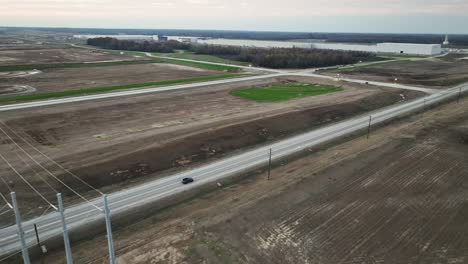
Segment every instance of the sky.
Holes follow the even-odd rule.
[[[468,34],[468,0],[302,0],[136,0],[0,0],[0,26],[74,27],[100,28],[197,29],[272,31],[327,32],[416,33],[427,33]]]

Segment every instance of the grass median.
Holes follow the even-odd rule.
[[[71,68],[94,67],[114,66],[119,65],[129,65],[144,64],[157,63],[161,63],[161,60],[157,59],[153,60],[145,60],[123,61],[96,62],[80,63],[61,63],[41,64],[19,65],[10,65],[0,66],[0,72],[11,71],[16,71],[39,70],[52,69]]]
[[[207,62],[220,63],[227,64],[244,66],[248,66],[249,64],[248,62],[244,62],[233,60],[227,59],[213,55],[199,54],[189,51],[179,51],[181,52],[169,53],[160,53],[157,55],[173,58],[187,59],[191,60],[195,60],[203,62]]]
[[[160,59],[164,62],[174,64],[190,66],[208,69],[214,70],[225,71],[235,72],[240,70],[240,68],[232,66],[220,65],[213,64],[201,62],[188,61],[184,61],[175,59],[171,59],[169,58],[167,59]]]
[[[291,99],[311,96],[315,96],[342,91],[342,88],[334,86],[328,85],[311,84],[301,83],[290,83],[290,84],[267,86],[268,87],[258,87],[236,90],[231,91],[231,95],[232,95],[259,102],[273,102],[286,101]]]
[[[27,101],[40,100],[65,97],[72,96],[84,95],[114,91],[148,87],[154,87],[187,83],[192,83],[197,82],[217,80],[221,79],[232,78],[241,76],[241,74],[222,74],[224,75],[207,76],[197,77],[182,79],[170,80],[155,82],[151,82],[132,84],[116,86],[102,87],[74,90],[52,92],[31,94],[29,95],[22,95],[6,97],[0,97],[0,102],[14,102]]]

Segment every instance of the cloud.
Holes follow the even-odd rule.
[[[157,26],[168,27],[172,25],[180,25],[187,28],[195,26],[193,21],[208,28],[215,28],[227,21],[235,25],[244,25],[247,20],[256,21],[256,25],[287,19],[320,18],[328,23],[341,21],[339,17],[353,17],[357,19],[365,17],[396,17],[400,16],[413,17],[423,16],[426,21],[430,22],[433,16],[442,16],[447,17],[456,16],[467,17],[468,0],[340,0],[336,1],[324,0],[291,0],[287,1],[271,0],[242,0],[238,1],[226,0],[76,0],[0,0],[0,22],[9,25],[23,21],[62,21],[59,23],[67,23],[71,21],[92,21],[96,26],[112,24],[108,21],[120,21],[127,23],[137,23],[137,21],[145,21],[145,25],[153,24]],[[383,28],[390,25],[382,25]],[[296,22],[297,27],[301,26]]]

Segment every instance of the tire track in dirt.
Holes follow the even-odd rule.
[[[281,238],[281,232],[286,230],[288,236],[304,243],[304,237],[300,236],[296,229],[301,230],[301,226],[314,226],[314,221],[304,221],[305,217],[311,219],[314,217],[328,220],[315,227],[314,231],[307,232],[307,237],[321,237],[325,239],[317,239],[321,243],[320,252],[334,252],[335,261],[345,262],[353,254],[343,255],[343,252],[349,252],[349,250],[337,251],[335,249],[346,248],[355,237],[363,237],[367,241],[382,232],[387,225],[392,226],[393,221],[386,221],[385,208],[376,209],[373,203],[359,202],[359,199],[349,204],[343,204],[341,209],[337,208],[336,204],[316,203],[309,206],[292,214],[289,210],[283,212],[279,218],[277,232],[267,232],[271,228],[265,227],[259,232],[263,234],[259,237],[260,241],[267,241],[273,238]],[[446,208],[447,203],[435,203],[429,207],[423,207],[419,204],[406,201],[400,197],[392,198],[392,194],[408,192],[412,193],[425,192],[439,186],[441,181],[446,180],[447,175],[457,169],[457,165],[449,162],[442,162],[442,166],[438,161],[441,154],[439,150],[431,146],[418,145],[404,151],[400,158],[382,168],[377,168],[347,185],[343,192],[361,192],[360,187],[378,188],[378,195],[372,197],[375,201],[397,199],[389,205],[396,208],[402,208],[397,214],[415,214],[420,216],[417,220],[428,216],[432,213],[443,214],[440,210]],[[426,229],[426,225],[420,225],[420,228],[414,228],[414,221],[406,221],[395,242],[388,247],[393,248],[403,245],[415,245],[420,244],[420,239],[414,238]],[[355,219],[356,223],[365,222],[378,223],[371,226],[349,223],[345,224],[347,219]],[[351,252],[358,252],[360,247],[364,246],[368,242],[364,242],[351,249]],[[336,214],[329,216],[320,216],[334,210]],[[376,251],[382,254],[389,251],[383,248]],[[391,177],[383,180],[384,175],[394,175]],[[375,181],[379,182],[378,186],[372,186]],[[325,245],[334,245],[330,249]],[[373,258],[378,259],[379,255]]]

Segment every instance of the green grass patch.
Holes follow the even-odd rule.
[[[162,62],[166,62],[166,63],[182,65],[197,67],[202,68],[214,70],[227,71],[233,72],[241,70],[240,69],[240,68],[232,66],[217,65],[200,62],[186,61],[177,60],[171,59],[167,58],[169,59],[161,59]]]
[[[0,66],[0,72],[11,71],[16,71],[39,70],[53,69],[70,68],[96,67],[112,66],[121,65],[135,65],[140,64],[159,63],[162,61],[158,59],[153,60],[145,60],[123,61],[107,62],[85,63],[63,63],[41,64],[17,65],[10,65]]]
[[[123,52],[125,54],[133,56],[145,57],[147,56],[144,52],[132,51],[120,51]],[[119,52],[118,52],[119,54],[121,53]]]
[[[132,89],[136,88],[164,86],[185,83],[189,83],[214,80],[237,77],[241,74],[222,74],[224,75],[207,76],[197,77],[182,79],[170,80],[155,82],[151,82],[132,84],[116,86],[102,87],[93,88],[87,89],[83,89],[63,91],[54,92],[40,93],[28,95],[22,95],[7,97],[0,97],[0,102],[9,102],[28,101],[48,99],[65,97],[107,92],[119,90]]]
[[[236,65],[245,66],[250,65],[248,64],[250,63],[233,60],[222,58],[217,56],[200,54],[195,54],[194,52],[186,51],[180,51],[182,52],[172,53],[168,53],[160,54],[160,56],[165,56],[175,58],[179,58],[186,59],[203,61],[208,62],[219,63]]]
[[[286,101],[291,99],[311,96],[315,96],[342,91],[342,88],[334,86],[328,85],[309,84],[303,83],[290,83],[290,84],[267,86],[268,87],[256,87],[231,91],[231,96],[232,95],[252,100],[259,102],[271,102]]]

